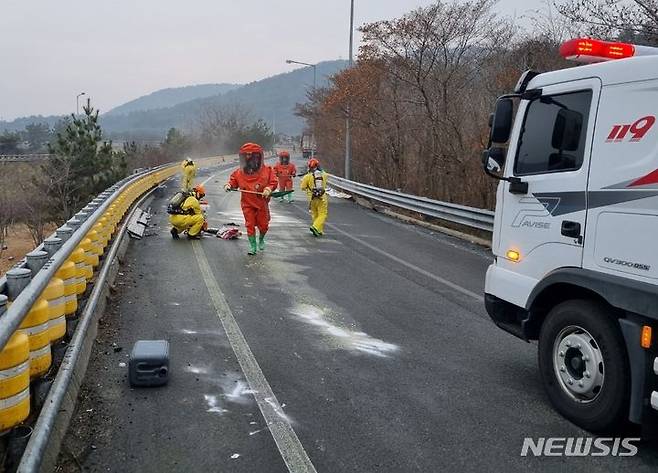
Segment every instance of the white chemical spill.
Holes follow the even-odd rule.
[[[317,307],[307,304],[298,304],[291,312],[307,323],[318,328],[318,329],[334,338],[340,348],[357,351],[379,357],[386,357],[400,349],[397,345],[372,337],[363,331],[353,331],[347,328],[341,327],[331,322],[327,319],[323,310]]]
[[[207,412],[212,413],[216,413],[221,414],[229,412],[229,411],[221,407],[218,397],[216,395],[212,395],[204,394],[204,398],[208,406]]]
[[[255,394],[256,392],[248,387],[245,381],[238,381],[235,386],[231,392],[224,395],[229,401],[243,403],[246,401],[250,401],[251,399],[249,395]]]
[[[268,397],[267,397],[263,400],[269,404],[277,415],[283,420],[289,423],[292,423],[291,419],[288,417],[272,398]]]
[[[186,329],[182,329],[179,331],[183,334],[187,335],[191,335],[210,336],[215,337],[222,334],[219,331],[215,330],[202,330]]]
[[[193,374],[207,374],[211,371],[206,367],[196,366],[188,366],[186,367],[185,368],[185,372],[186,371]]]
[[[276,225],[301,225],[302,222],[298,219],[285,214],[279,214],[271,205],[271,218],[270,223]],[[236,211],[222,212],[216,212],[217,215],[227,223],[229,222],[233,222],[239,225],[244,225],[244,216],[241,210]]]

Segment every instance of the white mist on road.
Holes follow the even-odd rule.
[[[317,307],[307,304],[299,304],[290,312],[305,322],[317,328],[323,332],[331,336],[338,344],[339,348],[350,350],[354,350],[379,357],[385,358],[399,350],[398,346],[370,336],[364,332],[357,332],[334,324],[328,321],[323,310]]]

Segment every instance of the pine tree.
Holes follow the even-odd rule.
[[[79,116],[72,115],[70,120],[62,131],[58,132],[55,140],[48,145],[51,156],[43,166],[44,182],[40,183],[40,188],[45,189],[51,203],[52,217],[55,221],[62,221],[69,218],[92,198],[118,180],[127,174],[127,165],[124,153],[114,153],[111,142],[104,140],[102,130],[98,122],[98,113],[87,100],[83,115]]]

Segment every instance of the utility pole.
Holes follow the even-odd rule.
[[[348,102],[347,110],[345,144],[345,167],[344,174],[346,179],[351,179],[351,110]],[[354,0],[351,0],[350,13],[350,24],[349,47],[349,67],[353,67],[353,43],[354,21]]]

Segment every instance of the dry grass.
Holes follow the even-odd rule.
[[[35,246],[28,231],[26,225],[13,225],[9,230],[9,234],[6,242],[7,250],[2,251],[0,257],[0,275],[2,275],[24,257],[26,253],[30,252]],[[47,236],[54,231],[55,227],[54,225],[46,231]]]

